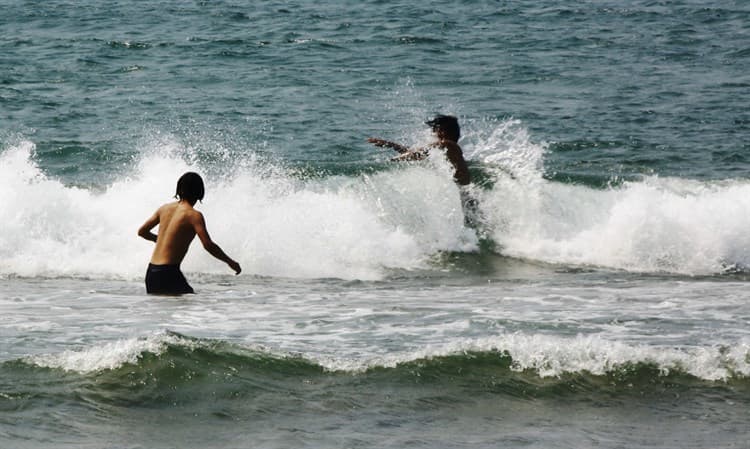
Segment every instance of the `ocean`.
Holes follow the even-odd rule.
[[[741,0],[435,1],[423,4],[403,1],[6,1],[0,1],[0,443],[2,449],[75,448],[712,448],[750,448],[750,59],[750,3]],[[139,226],[162,204],[172,200],[179,175],[196,170],[207,183],[201,210],[213,239],[244,268],[238,277],[195,242],[181,266],[196,295],[147,296],[143,278],[154,244],[136,236]],[[462,127],[461,145],[473,179],[469,192],[478,201],[478,224],[467,226],[449,164],[438,151],[419,162],[391,162],[394,151],[368,144],[374,136],[416,147],[430,143],[428,120],[437,114],[455,114]]]

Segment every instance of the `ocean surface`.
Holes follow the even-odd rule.
[[[458,1],[113,1],[0,1],[0,449],[77,448],[561,448],[750,448],[750,2],[742,0]],[[153,246],[135,232],[159,205],[172,200],[177,178],[192,169],[207,181],[201,209],[213,239],[244,268],[239,277],[195,243],[181,267],[197,293],[179,297],[146,296],[143,279]],[[370,136],[419,147],[432,139],[424,122],[439,112],[458,116],[480,218],[476,227],[465,226],[458,189],[440,152],[414,163],[391,163],[392,151],[367,144]]]

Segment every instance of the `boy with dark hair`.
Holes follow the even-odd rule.
[[[460,137],[460,128],[456,117],[448,115],[438,115],[425,123],[431,127],[437,139],[425,148],[418,148],[412,149],[400,144],[378,138],[369,138],[368,142],[380,147],[389,147],[401,154],[391,159],[393,161],[400,161],[421,160],[427,157],[431,148],[442,148],[445,152],[445,156],[454,168],[453,179],[459,187],[459,191],[464,217],[464,224],[475,229],[482,221],[477,200],[473,198],[467,186],[471,183],[471,176],[461,148],[457,143]]]
[[[212,241],[208,233],[203,215],[193,207],[197,201],[202,200],[205,192],[203,180],[197,173],[187,172],[181,176],[177,183],[176,194],[177,201],[162,205],[138,230],[138,235],[156,243],[146,274],[146,288],[148,294],[177,294],[194,293],[181,271],[180,266],[194,237],[198,235],[203,246],[211,255],[224,262],[238,275],[241,271],[240,265],[224,253],[220,247]],[[158,236],[150,231],[159,224]]]
[[[424,122],[431,127],[437,138],[435,142],[429,144],[427,148],[420,148],[412,149],[400,144],[378,138],[369,138],[368,142],[380,147],[389,147],[401,154],[391,159],[395,161],[414,160],[421,160],[428,156],[430,148],[441,148],[445,150],[446,157],[454,168],[453,180],[462,187],[471,183],[471,177],[461,148],[457,143],[460,137],[460,128],[456,117],[448,115],[437,115],[434,119]]]

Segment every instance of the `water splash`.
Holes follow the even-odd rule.
[[[451,180],[449,164],[437,155],[422,163],[393,164],[385,170],[353,175],[302,176],[281,164],[265,161],[253,155],[229,151],[208,159],[195,156],[195,150],[166,135],[138,143],[140,156],[110,184],[96,191],[67,185],[47,175],[35,162],[34,143],[21,140],[7,146],[0,154],[0,187],[5,199],[0,206],[4,231],[0,238],[0,275],[140,278],[153,246],[135,236],[136,229],[159,205],[172,199],[175,180],[187,169],[203,173],[207,186],[206,199],[197,207],[204,212],[214,240],[242,264],[245,273],[272,276],[313,278],[382,279],[390,269],[425,269],[436,252],[478,252],[477,232],[464,226],[458,191]],[[483,170],[487,181],[472,187],[485,220],[484,231],[503,255],[558,264],[595,266],[644,272],[664,272],[697,275],[714,274],[750,266],[750,236],[743,227],[750,219],[750,183],[743,180],[708,182],[653,176],[604,189],[547,180],[542,172],[546,145],[534,142],[520,121],[468,122],[464,149],[473,166]],[[189,253],[183,267],[187,272],[226,273],[225,267],[197,248]]]

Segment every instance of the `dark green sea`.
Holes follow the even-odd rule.
[[[750,3],[743,1],[439,1],[422,4],[399,1],[151,1],[0,1],[0,448],[452,448],[750,448],[750,111]],[[195,243],[181,267],[197,294],[178,297],[146,296],[143,278],[154,245],[136,236],[139,225],[174,194],[176,179],[187,170],[202,174],[207,194],[199,205],[214,240],[244,268],[238,277]],[[438,151],[422,162],[391,163],[392,151],[367,144],[375,136],[419,148],[432,138],[425,121],[437,114],[455,114],[461,125],[461,144],[473,181],[468,193],[477,201],[477,223],[468,227],[449,164]]]

